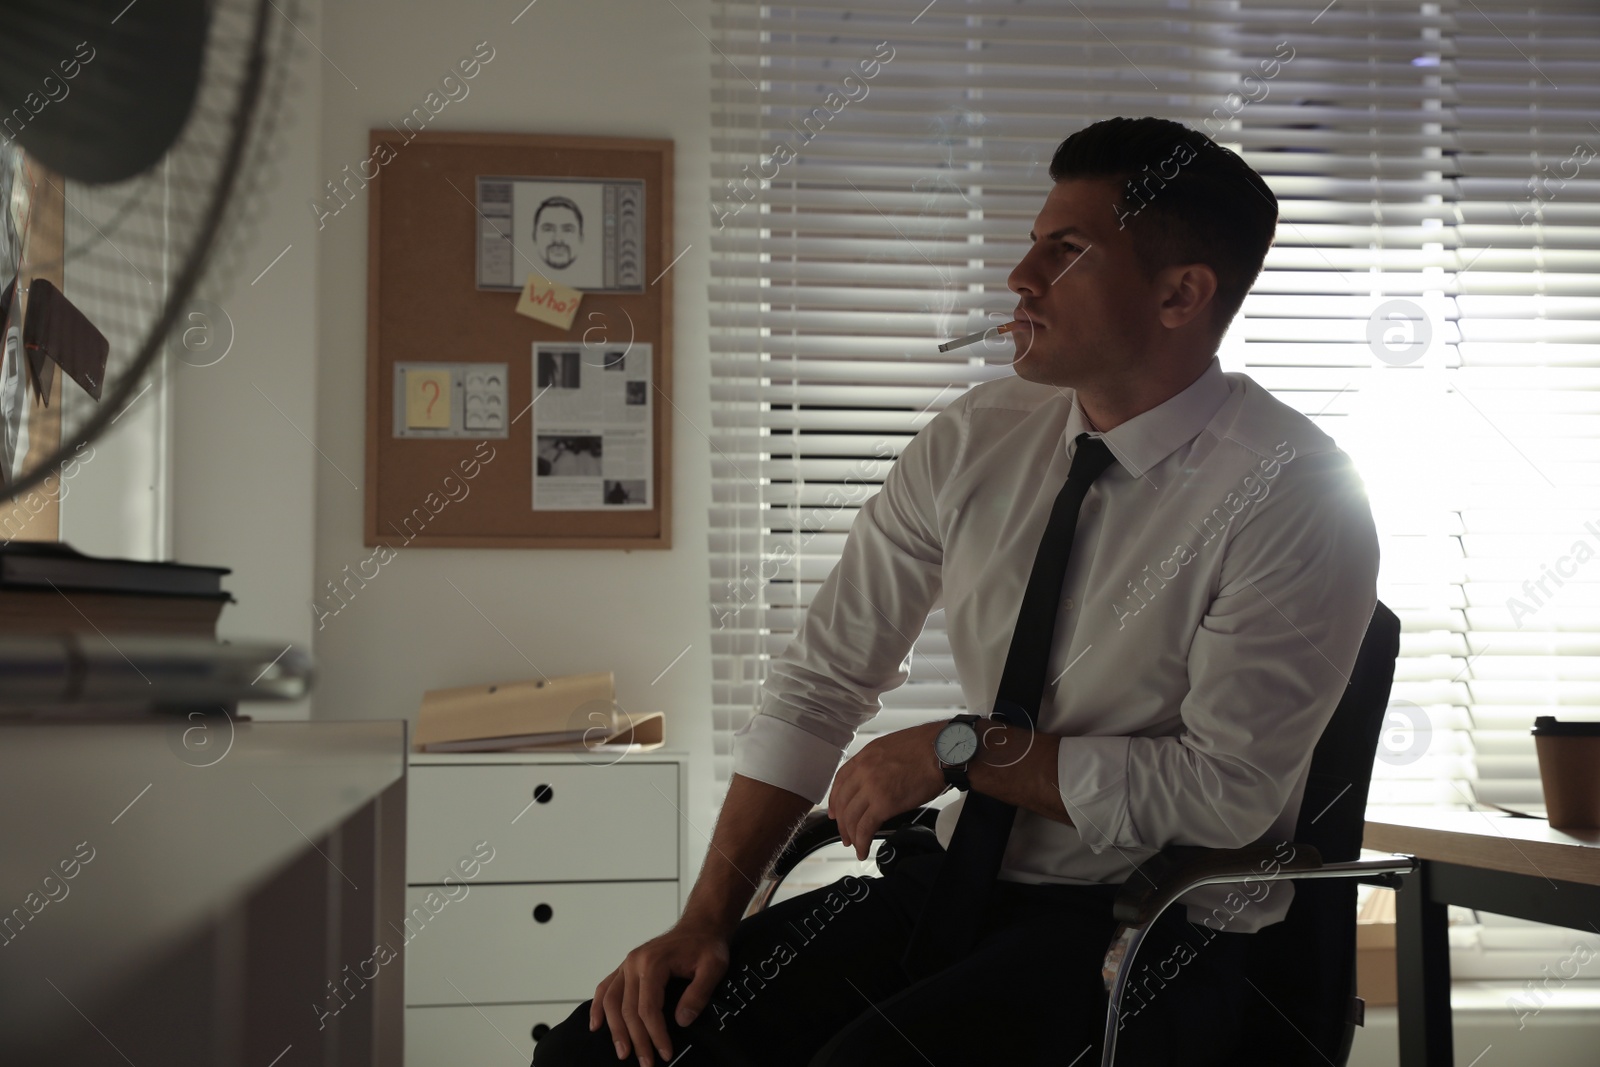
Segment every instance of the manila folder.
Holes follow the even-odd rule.
[[[615,690],[613,672],[607,671],[497,684],[484,684],[424,692],[413,743],[419,752],[432,743],[542,734],[557,735],[591,727],[597,721],[612,722]],[[598,713],[601,718],[596,721],[590,713]]]

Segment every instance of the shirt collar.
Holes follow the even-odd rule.
[[[1196,437],[1210,422],[1229,395],[1230,389],[1217,357],[1213,356],[1201,375],[1186,388],[1166,401],[1102,434],[1092,429],[1075,393],[1063,436],[1069,460],[1076,447],[1076,437],[1083,432],[1102,437],[1115,458],[1133,477],[1138,478],[1182,445]]]

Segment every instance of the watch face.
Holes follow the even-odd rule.
[[[968,723],[953,723],[947,725],[936,738],[936,752],[941,761],[946,764],[963,764],[969,761],[978,749],[978,736],[976,730]]]

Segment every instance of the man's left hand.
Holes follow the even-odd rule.
[[[843,765],[837,773],[829,793],[828,815],[838,823],[842,843],[855,848],[859,859],[865,861],[876,832],[887,819],[921,805],[937,797],[947,788],[933,743],[947,722],[936,721],[877,737]]]

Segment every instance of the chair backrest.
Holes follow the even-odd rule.
[[[1354,989],[1356,881],[1347,879],[1297,882],[1287,918],[1254,934],[1247,975],[1270,1004],[1251,993],[1253,1007],[1246,1031],[1252,1048],[1273,1050],[1272,1063],[1344,1064],[1348,1057],[1355,1026],[1351,1011]],[[1400,622],[1381,601],[1375,607],[1346,688],[1315,749],[1296,830],[1296,841],[1317,847],[1325,861],[1338,862],[1359,857],[1372,769],[1389,701],[1399,647]]]

